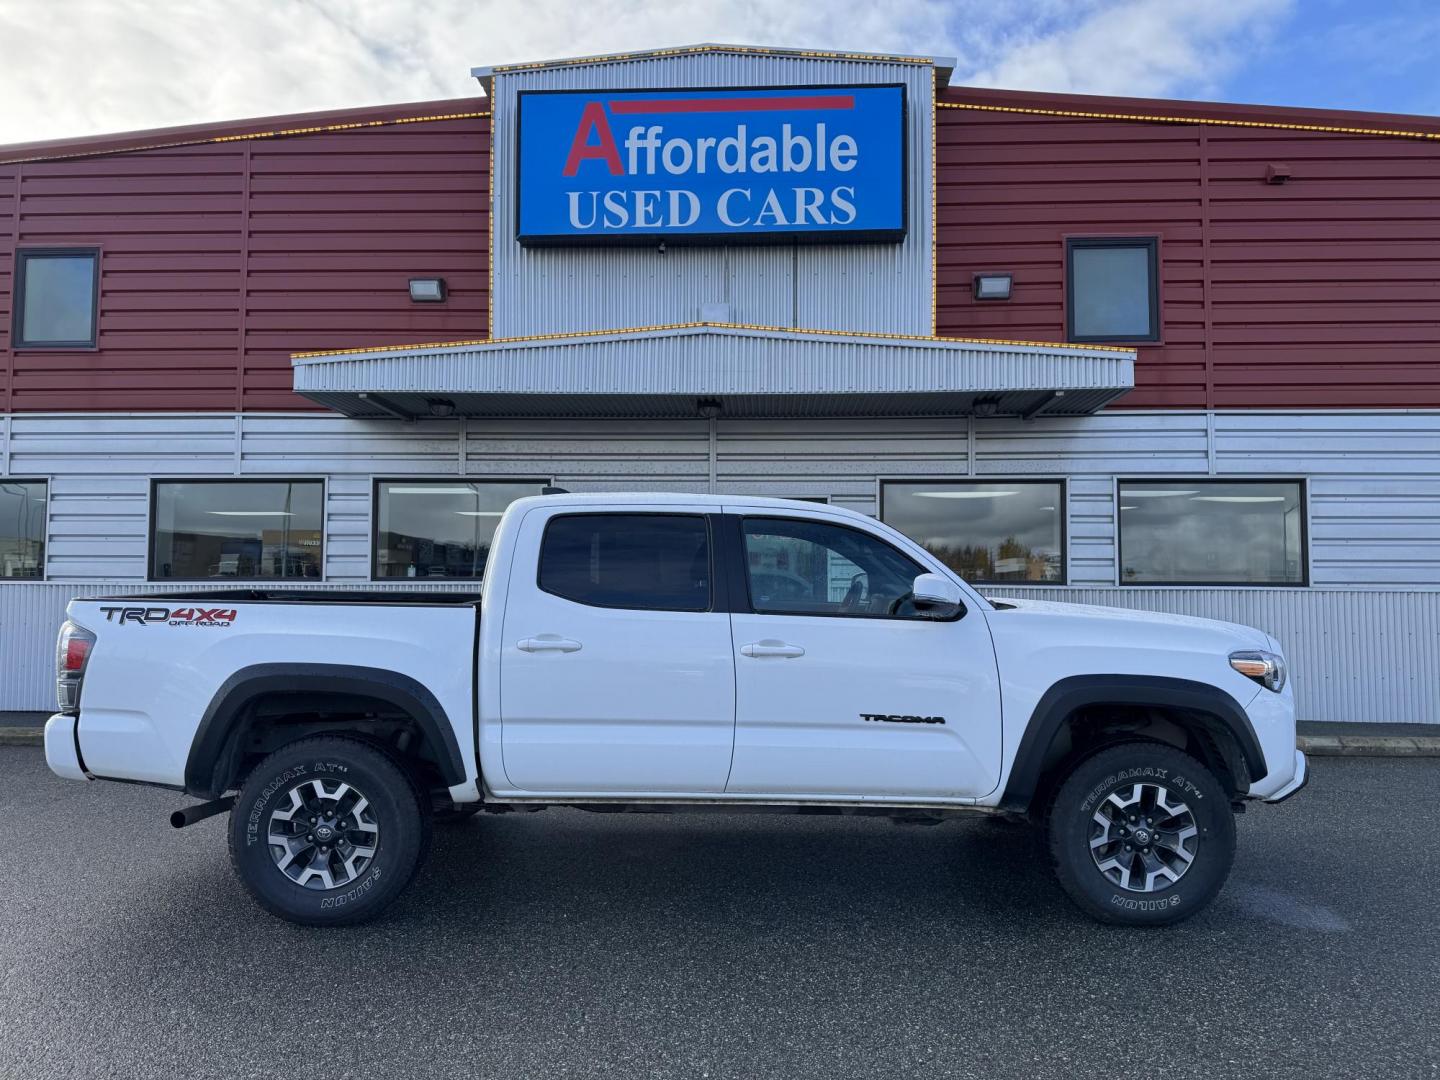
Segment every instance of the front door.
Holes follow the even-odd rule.
[[[506,595],[500,674],[502,765],[511,785],[528,791],[647,794],[723,792],[734,741],[734,681],[729,616],[715,600],[711,529],[704,509],[670,506],[663,513],[531,511],[523,521],[516,548],[539,556],[517,557]]]
[[[999,685],[992,642],[982,613],[972,610],[949,622],[925,618],[907,601],[913,577],[928,570],[881,537],[839,522],[774,516],[726,517],[737,536],[748,593],[732,616],[737,698],[735,751],[727,792],[800,796],[866,796],[903,801],[908,797],[975,797],[989,793],[999,781],[1001,746]]]

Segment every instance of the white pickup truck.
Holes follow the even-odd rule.
[[[1054,603],[985,600],[919,544],[858,512],[808,503],[718,495],[557,495],[520,499],[502,516],[480,594],[218,591],[72,601],[57,647],[59,711],[45,726],[46,759],[59,776],[159,784],[207,801],[175,812],[176,827],[228,810],[231,862],[254,899],[275,914],[306,925],[354,923],[376,916],[399,896],[422,863],[433,819],[561,805],[596,810],[761,807],[780,812],[868,813],[924,821],[959,812],[1023,814],[1046,827],[1059,883],[1080,908],[1103,921],[1146,925],[1175,922],[1203,908],[1220,890],[1234,857],[1234,813],[1253,800],[1280,802],[1307,782],[1281,647],[1260,630],[1215,621]]]

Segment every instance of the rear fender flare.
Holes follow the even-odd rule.
[[[390,670],[346,665],[276,663],[249,666],[233,673],[216,691],[199,724],[185,766],[185,790],[204,799],[218,796],[216,772],[241,724],[247,706],[261,696],[278,693],[333,693],[373,697],[412,716],[435,754],[446,785],[459,785],[467,779],[454,728],[442,705],[426,687],[409,676]]]

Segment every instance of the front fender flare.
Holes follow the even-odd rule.
[[[385,702],[413,717],[433,750],[446,785],[454,786],[467,780],[454,728],[442,705],[430,690],[411,677],[390,670],[355,666],[305,663],[276,663],[248,666],[233,673],[216,691],[198,726],[185,766],[185,790],[204,799],[218,796],[215,771],[242,719],[246,706],[263,695],[275,693],[335,693],[371,697]]]
[[[1175,708],[1212,717],[1234,738],[1254,783],[1268,772],[1262,748],[1243,706],[1224,690],[1205,683],[1171,677],[1107,674],[1074,676],[1057,681],[1040,697],[1020,742],[999,806],[1004,809],[1019,812],[1027,811],[1039,785],[1045,755],[1063,724],[1079,709],[1089,706],[1113,704]]]

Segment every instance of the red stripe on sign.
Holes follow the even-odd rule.
[[[627,100],[609,102],[610,110],[616,114],[641,114],[703,112],[743,112],[795,110],[852,110],[854,106],[854,95],[779,97],[772,98]]]

